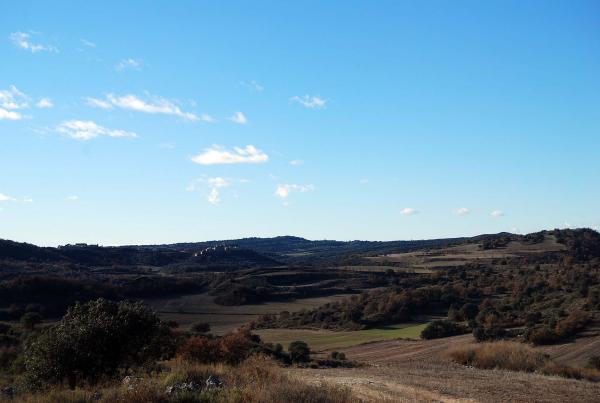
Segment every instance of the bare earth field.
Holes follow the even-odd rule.
[[[392,401],[397,402],[599,402],[600,385],[595,383],[541,375],[501,370],[481,370],[452,363],[444,356],[444,352],[452,345],[473,343],[472,335],[464,335],[442,339],[426,341],[399,340],[378,342],[342,349],[349,358],[365,365],[361,367],[348,369],[294,369],[289,371],[307,381],[319,384],[324,382],[348,386],[358,398],[370,402]],[[570,347],[562,347],[563,353]],[[594,343],[599,343],[596,337]]]

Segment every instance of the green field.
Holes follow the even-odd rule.
[[[307,330],[309,329],[266,329],[253,331],[258,334],[265,342],[280,343],[286,348],[291,341],[301,340],[307,343],[313,351],[319,351],[330,350],[349,347],[370,342],[402,338],[405,339],[419,339],[421,332],[428,323],[407,323],[403,324],[365,330],[353,331]]]

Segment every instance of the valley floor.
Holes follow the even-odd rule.
[[[600,398],[600,384],[557,377],[501,370],[483,370],[451,363],[445,358],[443,352],[453,345],[471,343],[473,339],[470,334],[442,339],[425,341],[398,340],[378,342],[342,349],[350,359],[361,362],[364,366],[348,369],[293,369],[292,373],[308,382],[319,384],[325,383],[348,386],[355,396],[367,402],[391,401],[396,402],[597,402]],[[563,356],[568,349],[579,350],[590,344],[594,350],[598,342],[597,336],[581,342],[572,343],[572,346],[555,347],[558,356]]]

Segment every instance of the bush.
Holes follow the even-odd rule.
[[[581,311],[573,311],[564,319],[560,321],[556,324],[555,331],[559,338],[563,338],[573,336],[578,332],[585,328],[590,319],[590,317],[588,313]]]
[[[110,378],[118,375],[119,371],[142,365],[169,356],[173,349],[170,329],[159,320],[155,313],[141,303],[123,302],[116,303],[100,299],[84,304],[78,304],[71,308],[56,326],[50,327],[25,346],[25,367],[27,377],[33,386],[40,386],[40,383],[60,383],[66,379],[72,388],[85,381],[93,384],[104,377]]]
[[[558,339],[558,335],[553,330],[546,326],[543,326],[531,329],[526,335],[526,339],[530,342],[535,345],[545,345],[555,343]]]
[[[221,348],[224,362],[232,365],[240,363],[249,357],[252,352],[253,347],[256,345],[252,339],[251,333],[247,330],[241,330],[236,333],[228,334],[221,339]]]
[[[445,320],[436,320],[429,323],[421,333],[421,338],[426,339],[433,339],[447,337],[462,334],[466,332],[466,329],[462,325],[452,322]]]
[[[537,352],[530,347],[516,342],[501,341],[499,342],[488,342],[457,347],[450,349],[447,353],[451,359],[463,365],[468,365],[483,369],[504,369],[518,371],[532,372],[544,366],[548,360],[544,354]]]
[[[334,351],[330,353],[330,357],[332,360],[336,360],[343,361],[346,359],[345,353],[336,351]]]
[[[210,332],[210,327],[209,323],[205,322],[197,322],[191,325],[191,331],[195,333],[206,333]]]
[[[193,336],[185,341],[179,349],[177,354],[182,357],[185,361],[206,364],[213,364],[222,361],[222,355],[221,346],[218,340],[214,340],[204,336]]]
[[[476,318],[479,312],[479,308],[476,304],[472,303],[467,303],[463,305],[459,311],[460,316],[465,320],[469,320],[474,319]]]
[[[588,368],[592,368],[595,369],[600,370],[600,356],[595,356],[597,355],[589,357],[587,365]]]
[[[42,316],[37,312],[27,312],[21,317],[20,321],[24,329],[29,330],[33,330],[37,324],[41,323],[42,321]]]
[[[288,350],[290,357],[291,361],[295,363],[306,362],[310,361],[310,351],[308,346],[305,342],[301,341],[295,341],[289,344]]]

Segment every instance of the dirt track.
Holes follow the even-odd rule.
[[[471,334],[456,337],[427,341],[407,341],[401,340],[380,342],[357,346],[343,350],[349,358],[364,363],[364,367],[348,369],[313,369],[293,370],[293,373],[310,382],[319,383],[326,382],[350,387],[357,397],[364,401],[373,402],[388,401],[411,402],[600,402],[600,384],[541,375],[499,370],[481,370],[452,363],[445,359],[443,353],[449,346],[473,342]],[[576,343],[570,347],[555,348],[560,356],[577,355],[576,350],[585,351],[584,343]],[[584,342],[593,346],[600,342],[598,338]]]

